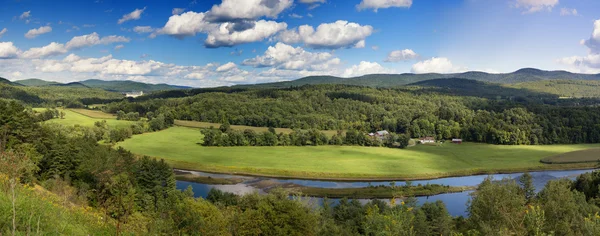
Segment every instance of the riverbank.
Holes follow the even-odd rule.
[[[210,172],[285,178],[313,179],[350,181],[355,180],[411,180],[484,174],[509,173],[544,170],[561,170],[594,168],[596,163],[570,164],[544,164],[539,161],[544,158],[564,153],[595,148],[600,148],[600,144],[550,145],[519,145],[513,146],[472,143],[455,144],[449,143],[440,146],[420,145],[405,149],[397,149],[381,147],[343,146],[310,146],[300,147],[296,146],[258,147],[206,147],[196,144],[202,141],[202,135],[198,129],[182,127],[173,127],[157,132],[136,135],[118,145],[136,154],[162,158],[175,168]]]
[[[330,188],[300,187],[291,188],[291,193],[295,193],[304,196],[314,197],[341,198],[345,197],[349,198],[366,199],[383,198],[387,199],[392,198],[421,197],[422,196],[431,196],[448,193],[453,193],[467,191],[476,189],[476,186],[467,186],[455,187],[433,184],[434,185],[412,186],[398,186],[394,187],[388,186],[376,186],[361,188],[338,188],[334,189]]]

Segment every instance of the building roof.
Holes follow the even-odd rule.
[[[383,131],[377,131],[376,134],[380,136],[387,135],[389,134],[389,132],[385,130],[381,130]]]
[[[430,136],[422,138],[419,139],[421,140],[435,140],[435,138]]]

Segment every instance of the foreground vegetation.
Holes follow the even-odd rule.
[[[508,146],[468,143],[459,145],[447,143],[440,146],[420,145],[406,149],[396,149],[352,146],[262,147],[201,147],[202,135],[199,129],[183,127],[173,127],[162,131],[137,135],[117,145],[138,154],[162,158],[176,168],[231,173],[241,173],[258,175],[324,179],[399,179],[430,178],[487,173],[582,167],[593,167],[594,164],[570,165],[548,165],[540,163],[540,159],[557,154],[597,147],[600,147],[598,144],[529,146]]]
[[[391,204],[376,200],[364,205],[356,200],[341,199],[334,207],[327,200],[321,208],[306,201],[290,199],[287,192],[275,190],[266,195],[250,194],[241,197],[212,189],[206,200],[193,198],[192,189],[181,191],[176,189],[174,172],[167,163],[147,157],[137,157],[122,149],[114,149],[98,144],[92,128],[65,126],[48,123],[39,124],[37,117],[18,104],[0,101],[0,231],[3,235],[50,234],[162,235],[167,234],[192,235],[434,235],[599,235],[600,231],[599,198],[600,172],[584,174],[575,181],[565,180],[551,181],[536,195],[530,176],[525,175],[519,183],[510,180],[498,181],[486,180],[479,185],[468,206],[469,218],[452,218],[441,201],[417,205],[412,197],[402,201],[391,200]],[[473,158],[475,150],[498,145],[442,145]],[[556,146],[527,146],[527,154],[546,152]],[[339,147],[375,150],[377,152],[407,152],[412,150],[356,147]],[[583,144],[578,146],[559,146],[559,150],[582,148]],[[417,146],[414,152],[421,152],[435,147]],[[350,162],[358,160],[356,155],[349,158]],[[445,159],[439,156],[433,163]],[[496,159],[488,153],[489,160]]]

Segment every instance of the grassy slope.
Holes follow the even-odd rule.
[[[55,123],[65,125],[73,125],[77,124],[83,126],[93,126],[96,121],[106,120],[107,124],[111,127],[120,128],[125,127],[129,127],[133,123],[132,121],[118,120],[114,118],[107,118],[111,114],[102,113],[105,118],[94,118],[90,116],[85,116],[88,115],[94,114],[98,112],[87,110],[82,111],[79,109],[64,109],[65,115],[65,119],[53,119],[45,122]],[[43,109],[35,109],[38,110],[45,110]]]
[[[17,190],[17,200],[16,204],[17,214],[16,220],[18,235],[25,235],[29,229],[32,234],[49,235],[115,235],[114,222],[105,220],[102,213],[92,208],[88,207],[77,206],[69,203],[65,204],[61,198],[49,192],[38,186],[34,188],[29,187],[25,188],[19,187]],[[0,235],[4,234],[9,235],[12,228],[12,207],[10,194],[0,190]]]
[[[594,148],[596,149],[591,149],[575,151],[556,155],[545,158],[541,160],[544,163],[552,164],[573,163],[578,163],[585,162],[596,163],[600,162],[600,148]]]
[[[522,170],[568,168],[591,166],[586,164],[570,165],[547,165],[540,163],[540,159],[548,156],[600,146],[600,145],[562,145],[540,146],[502,146],[483,144],[466,143],[461,145],[447,144],[440,146],[419,145],[405,150],[397,149],[348,146],[286,147],[203,147],[197,144],[202,137],[198,129],[182,127],[174,127],[159,132],[137,135],[119,145],[137,154],[163,158],[177,168],[219,172],[298,177],[302,178],[365,179],[411,179],[499,172],[506,172]]]

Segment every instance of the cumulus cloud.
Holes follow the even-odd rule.
[[[289,17],[299,19],[303,18],[304,17],[295,13],[291,14],[289,14]]]
[[[237,66],[236,64],[232,62],[229,62],[225,64],[221,66],[220,66],[215,70],[218,72],[224,72],[229,71],[235,68],[237,68]]]
[[[23,12],[19,17],[20,21],[21,20],[27,19],[31,17],[31,11],[25,11],[27,12]]]
[[[172,11],[172,15],[178,15],[184,12],[185,10],[185,8],[173,8]]]
[[[584,41],[584,45],[585,45],[590,49],[592,53],[596,54],[600,54],[600,20],[595,20],[594,25],[593,31],[591,37],[587,40]]]
[[[137,20],[141,18],[141,14],[145,11],[146,7],[145,7],[141,9],[135,9],[133,12],[123,15],[123,17],[119,19],[117,23],[120,24],[121,24],[127,21],[133,20]]]
[[[0,42],[0,59],[6,59],[13,58],[17,57],[20,52],[18,48],[11,42]]]
[[[7,28],[2,28],[4,29],[0,30],[0,38],[8,31]]]
[[[289,70],[311,70],[318,71],[327,70],[340,64],[340,59],[335,57],[331,54],[326,52],[318,53],[309,52],[300,47],[295,48],[289,45],[279,42],[275,46],[271,46],[265,51],[263,55],[257,56],[254,58],[244,60],[242,64],[258,68],[265,67],[271,67]]]
[[[411,72],[419,74],[424,73],[456,73],[463,72],[467,70],[467,68],[463,67],[454,66],[451,61],[447,58],[441,57],[434,57],[424,61],[418,62],[411,67]]]
[[[68,51],[63,44],[62,44],[54,42],[42,47],[37,47],[31,48],[23,53],[20,57],[32,59],[35,58],[40,58],[59,55],[67,53]]]
[[[105,45],[114,43],[125,42],[129,42],[129,39],[125,37],[113,35],[100,38],[98,34],[95,32],[91,34],[73,37],[72,39],[65,44],[54,42],[42,47],[31,48],[23,53],[21,56],[28,59],[49,57],[64,54],[71,50],[103,44]]]
[[[562,58],[557,60],[558,63],[568,66],[570,70],[583,73],[600,73],[600,20],[595,20],[594,25],[591,37],[587,40],[582,40],[581,43],[589,48],[589,52],[587,56],[574,56]]]
[[[207,20],[211,22],[224,22],[244,20],[255,20],[261,17],[277,18],[278,15],[284,10],[292,6],[293,2],[292,0],[223,0],[220,5],[214,5],[208,13],[207,11]]]
[[[409,8],[412,4],[412,0],[362,0],[356,7],[359,11],[367,9],[373,9],[374,12],[377,12],[379,8],[380,9],[395,7],[400,7]]]
[[[410,49],[406,49],[402,50],[395,50],[390,52],[385,60],[385,62],[395,62],[412,60],[420,58],[419,57],[419,55],[412,50]]]
[[[342,75],[344,77],[353,77],[360,76],[368,74],[387,74],[396,72],[394,70],[385,68],[376,62],[361,61],[358,65],[354,65],[346,69]]]
[[[526,10],[522,13],[525,14],[533,13],[545,10],[551,11],[554,6],[558,4],[559,0],[515,0],[517,1],[514,4],[515,7],[524,9]]]
[[[86,35],[78,36],[74,37],[68,42],[67,42],[65,47],[67,50],[71,50],[102,44],[107,45],[107,44],[127,42],[131,40],[123,36],[119,36],[113,35],[100,38],[98,34],[96,32]]]
[[[311,48],[318,48],[332,49],[354,47],[364,47],[365,43],[364,40],[373,33],[373,27],[369,25],[364,25],[341,20],[339,20],[333,23],[324,23],[318,26],[316,30],[311,26],[307,25],[303,25],[296,29],[283,31],[278,38],[283,42],[289,44],[298,43],[302,43]]]
[[[148,33],[150,33],[154,31],[154,29],[152,27],[148,26],[137,26],[133,28],[133,31],[139,34]]]
[[[43,26],[41,27],[36,29],[32,29],[28,31],[25,35],[26,38],[31,39],[32,39],[40,35],[48,33],[52,31],[52,28],[49,26]]]
[[[286,23],[280,23],[273,21],[260,20],[260,21],[255,22],[253,27],[238,31],[234,29],[238,23],[227,22],[219,25],[219,27],[210,29],[207,36],[205,43],[206,46],[212,48],[227,46],[228,47],[234,46],[240,44],[261,41],[272,36],[288,27]]]
[[[198,13],[191,11],[179,15],[175,15],[171,16],[163,28],[162,28],[155,33],[160,34],[164,34],[172,36],[179,38],[183,38],[189,36],[194,36],[198,33],[205,31],[207,31],[211,24],[204,20],[205,16],[205,13]]]
[[[576,9],[562,8],[561,9],[560,15],[563,16],[578,16],[578,11]]]

